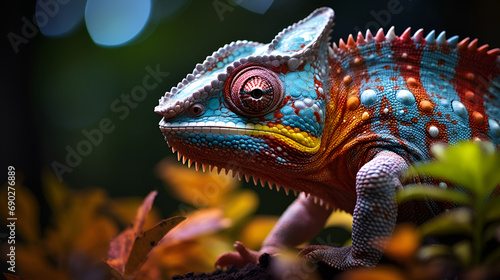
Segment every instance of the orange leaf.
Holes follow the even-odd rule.
[[[222,209],[212,208],[200,209],[188,215],[186,221],[174,229],[160,241],[161,245],[168,245],[188,240],[189,239],[214,232],[229,227],[230,223],[230,219],[224,218]]]
[[[408,224],[402,224],[397,226],[391,238],[388,243],[385,251],[385,255],[395,260],[407,260],[412,258],[415,254],[420,245],[420,236],[417,229],[414,225]]]
[[[342,273],[340,279],[343,280],[364,280],[368,279],[373,280],[405,280],[406,278],[399,271],[394,268],[390,267],[379,266],[375,268],[359,268],[355,269]]]
[[[21,280],[23,279],[19,277],[8,273],[3,273],[3,277],[4,275],[5,279],[10,280]]]
[[[135,240],[139,235],[142,232],[145,221],[146,216],[152,207],[153,202],[157,192],[153,191],[147,196],[142,204],[139,208],[136,215],[134,221],[131,226],[130,226],[114,239],[110,242],[110,246],[108,252],[108,259],[104,260],[107,264],[118,272],[123,276],[125,272],[125,266],[129,258]]]

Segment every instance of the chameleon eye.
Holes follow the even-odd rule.
[[[191,105],[188,110],[189,114],[193,116],[197,116],[201,114],[205,111],[205,107],[202,105],[204,104],[196,103],[192,105]]]
[[[224,89],[224,96],[226,101],[233,110],[235,112],[247,117],[256,117],[264,115],[275,110],[281,103],[284,96],[282,83],[278,76],[270,70],[264,67],[256,65],[251,65],[250,67],[246,66],[239,70],[237,69],[229,78]]]

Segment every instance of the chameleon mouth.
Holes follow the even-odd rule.
[[[279,125],[271,127],[266,125],[240,124],[217,122],[196,122],[168,123],[163,120],[160,123],[160,127],[167,139],[167,145],[172,148],[172,152],[177,155],[177,160],[181,162],[189,167],[193,166],[197,172],[200,168],[204,173],[207,168],[212,172],[217,172],[217,174],[224,170],[227,176],[230,171],[233,178],[236,177],[240,180],[244,178],[247,183],[252,179],[255,186],[269,187],[272,191],[273,187],[277,192],[282,188],[287,196],[292,191],[295,196],[301,195],[307,197],[311,197],[315,203],[329,209],[333,208],[325,199],[315,195],[311,192],[306,190],[299,190],[282,186],[271,179],[265,179],[259,176],[251,175],[244,173],[240,170],[234,170],[229,168],[219,167],[220,163],[204,164],[193,160],[188,156],[184,155],[170,144],[167,138],[182,138],[181,134],[198,133],[222,135],[226,134],[233,135],[266,136],[275,138],[287,143],[287,145],[293,147],[302,152],[314,152],[319,149],[321,139],[313,136],[305,132],[301,132],[297,129],[292,129]]]
[[[167,141],[167,145],[171,148],[173,153],[177,155],[177,160],[189,168],[194,167],[196,171],[202,170],[202,172],[206,172],[207,168],[212,173],[216,172],[219,176],[221,172],[224,172],[226,176],[230,176],[233,178],[237,178],[240,182],[243,178],[248,184],[251,179],[255,186],[260,186],[264,188],[268,187],[271,190],[275,189],[278,193],[282,188],[287,197],[291,192],[296,198],[300,195],[309,198],[313,199],[314,203],[319,205],[323,207],[328,210],[330,209],[334,209],[334,207],[324,199],[309,192],[286,187],[268,180],[263,179],[256,176],[249,175],[238,170],[228,168],[220,167],[216,165],[212,164],[205,164],[194,161],[187,157],[183,155],[177,150],[173,147]]]
[[[233,135],[266,136],[280,140],[286,143],[286,145],[302,152],[310,153],[314,153],[319,150],[321,139],[303,131],[301,131],[297,128],[286,127],[280,124],[272,125],[274,126],[248,123],[246,124],[240,123],[226,122],[216,122],[212,121],[204,122],[192,122],[170,123],[166,122],[162,119],[160,123],[160,127],[165,136],[172,135],[181,135],[185,133],[198,133],[222,135],[226,134]]]

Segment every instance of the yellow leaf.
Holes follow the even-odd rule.
[[[240,191],[235,191],[226,197],[226,202],[222,206],[225,210],[225,216],[231,219],[235,223],[250,215],[255,212],[258,206],[259,199],[257,195],[254,191],[250,190],[238,190]]]
[[[109,210],[118,221],[123,225],[127,225],[134,219],[137,210],[140,206],[142,202],[142,198],[138,197],[123,197],[121,198],[114,198],[109,204]],[[146,228],[150,228],[160,221],[160,215],[156,209],[152,208],[146,218],[144,226]]]
[[[197,208],[204,207],[215,206],[221,204],[224,200],[225,195],[239,184],[238,180],[226,175],[222,173],[219,175],[215,173],[198,171],[168,160],[163,160],[158,165],[157,169],[160,177],[169,187],[180,200]]]
[[[349,231],[352,231],[353,216],[350,214],[342,210],[338,209],[331,214],[326,223],[325,227],[329,227],[336,226],[341,227]]]
[[[238,240],[245,244],[248,248],[256,251],[260,249],[262,243],[266,237],[272,229],[280,217],[275,216],[256,216],[246,224],[242,231]]]
[[[233,250],[232,243],[213,235],[204,235],[204,236],[173,244],[166,246],[156,248],[150,255],[148,260],[141,269],[136,278],[138,280],[163,279],[171,279],[173,275],[182,275],[191,272],[199,273],[204,272],[213,271],[215,261],[220,254]]]

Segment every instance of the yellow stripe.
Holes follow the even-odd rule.
[[[314,153],[318,151],[321,142],[320,138],[315,137],[311,136],[306,132],[296,131],[299,129],[291,129],[287,128],[280,124],[272,127],[265,125],[256,124],[252,131],[252,135],[259,136],[271,135],[280,140],[284,142],[289,146],[303,152],[310,153]]]

